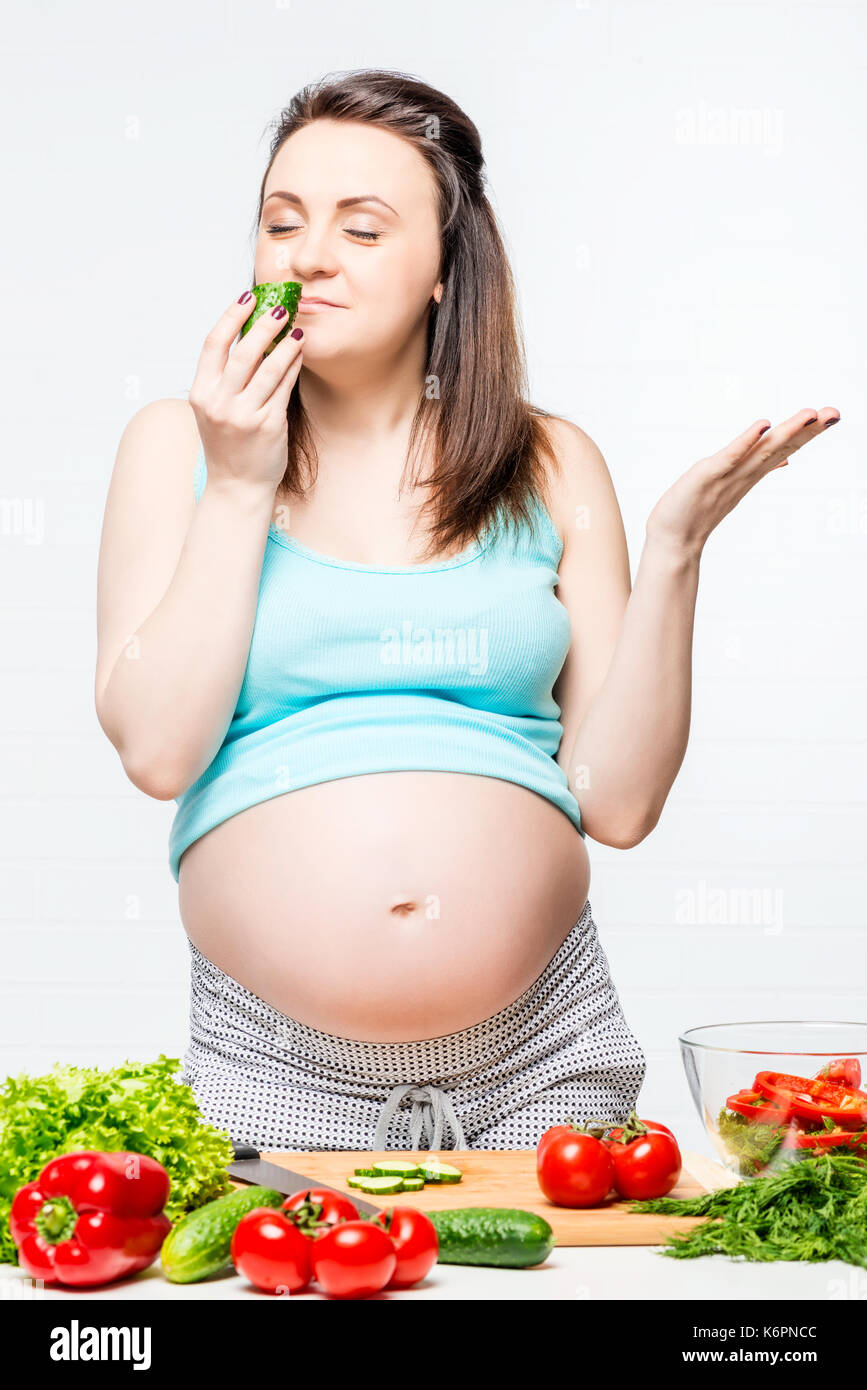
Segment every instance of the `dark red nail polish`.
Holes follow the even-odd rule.
[[[237,299],[239,304],[247,303],[253,296],[251,290],[247,290]]]
[[[818,417],[814,415],[814,417],[809,418],[803,423],[802,428],[804,428],[811,425],[817,421]]]
[[[286,308],[279,304],[272,309],[271,313],[274,318],[279,320],[287,314]]]
[[[293,339],[300,340],[303,336],[303,330],[299,327],[295,327],[292,331],[290,335]]]
[[[827,421],[824,427],[826,428],[839,422],[840,417]]]

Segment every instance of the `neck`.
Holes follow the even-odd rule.
[[[387,358],[364,357],[347,362],[326,362],[324,370],[303,365],[296,386],[310,422],[317,448],[336,456],[347,453],[353,458],[354,466],[368,458],[374,467],[377,460],[393,464],[396,456],[405,458],[411,424],[424,390],[425,349],[422,335]]]

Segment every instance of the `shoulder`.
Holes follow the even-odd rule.
[[[578,425],[563,417],[551,416],[543,419],[542,423],[556,462],[548,461],[546,505],[564,544],[576,530],[576,519],[586,511],[602,509],[620,514],[612,478],[602,452],[589,434]]]
[[[169,513],[188,518],[195,503],[194,488],[196,464],[199,455],[200,443],[194,411],[187,400],[170,398],[155,400],[144,405],[129,419],[120,439],[108,490],[107,507],[110,516],[137,514],[145,500]]]
[[[198,449],[199,439],[195,415],[189,401],[178,398],[163,398],[145,404],[129,420],[122,438],[180,441]]]
[[[195,415],[187,399],[165,398],[146,403],[128,421],[120,440],[115,467],[115,475],[123,479],[144,472],[152,482],[164,477],[169,483],[176,478],[179,491],[188,489],[198,455],[200,443]]]

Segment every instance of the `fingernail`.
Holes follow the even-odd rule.
[[[830,427],[829,426],[837,423],[841,417],[837,417],[827,421],[824,428]]]
[[[242,304],[247,302],[253,297],[251,290],[246,290],[238,299],[237,303]]]
[[[287,314],[286,308],[279,304],[272,309],[271,313],[274,318],[279,320]]]
[[[291,332],[290,336],[296,340],[300,340],[303,336],[303,330],[299,327],[295,327]]]
[[[767,430],[771,428],[770,424],[763,427],[760,431],[760,436],[764,434]]]
[[[809,418],[803,422],[802,429],[816,422],[819,416],[814,416]]]

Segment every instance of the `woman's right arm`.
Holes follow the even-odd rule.
[[[122,437],[106,502],[98,570],[98,651],[95,690],[97,716],[135,786],[161,800],[175,799],[202,774],[218,751],[230,723],[244,676],[256,611],[263,553],[276,490],[286,468],[286,408],[301,365],[300,343],[288,336],[265,358],[264,349],[285,325],[264,313],[229,357],[230,344],[253,307],[253,302],[231,305],[205,341],[189,402],[164,400],[148,404],[131,419]],[[200,439],[204,447],[209,480],[196,507],[191,477]]]

